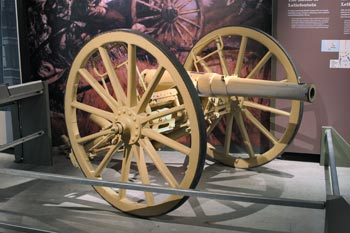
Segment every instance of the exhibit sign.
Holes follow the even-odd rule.
[[[276,34],[277,38],[290,54],[294,61],[302,81],[315,84],[317,88],[317,97],[315,103],[305,105],[305,112],[303,121],[299,133],[293,143],[289,150],[294,152],[311,153],[320,154],[321,126],[333,126],[348,142],[350,135],[350,126],[349,122],[350,116],[350,94],[349,90],[350,86],[350,0],[337,0],[333,1],[319,0],[289,0],[287,1],[277,1],[277,7]]]

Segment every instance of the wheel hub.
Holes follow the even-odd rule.
[[[139,139],[141,134],[141,130],[139,118],[136,113],[132,110],[128,108],[123,107],[117,112],[116,117],[114,123],[115,126],[121,125],[122,127],[121,137],[125,144],[135,144]]]
[[[168,7],[170,6],[163,8],[162,11],[162,18],[167,22],[175,22],[176,18],[177,20],[178,14],[178,10],[172,7]]]

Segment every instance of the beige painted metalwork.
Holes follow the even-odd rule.
[[[204,37],[193,47],[183,67],[176,58],[159,44],[147,36],[135,31],[125,30],[104,33],[93,39],[84,46],[73,62],[67,83],[65,101],[65,117],[72,150],[70,158],[82,171],[87,177],[104,180],[150,184],[183,189],[194,188],[198,183],[203,167],[206,153],[219,161],[231,166],[247,168],[261,165],[270,161],[280,154],[291,141],[300,123],[302,112],[303,101],[312,101],[316,92],[313,86],[299,85],[299,80],[293,65],[287,55],[274,39],[264,33],[252,29],[239,27],[230,27],[217,30]],[[146,217],[164,214],[180,206],[188,197],[127,190],[116,190],[104,187],[94,187],[99,194],[112,205],[120,210],[134,215]],[[271,59],[276,60],[276,66],[284,70],[285,76],[272,81],[260,80],[259,76],[266,65],[271,65]],[[250,46],[257,46],[266,53],[247,68],[245,57]],[[267,140],[268,148],[262,152],[256,148],[251,139],[251,132],[258,132]],[[207,135],[219,129],[221,122],[225,122],[224,142],[220,143],[207,141]],[[266,126],[256,114],[267,113],[273,124],[275,117],[283,117],[286,126]],[[245,152],[235,153],[232,143],[234,126],[240,134]]]
[[[148,38],[134,32],[122,31],[116,31],[103,34],[91,40],[79,53],[73,63],[67,83],[65,101],[65,114],[67,127],[73,154],[79,166],[87,177],[115,181],[127,182],[131,180],[136,183],[160,185],[175,188],[194,188],[198,181],[203,167],[205,155],[205,136],[203,116],[196,106],[200,106],[197,94],[181,64],[169,53],[160,49],[158,44]],[[175,208],[184,202],[187,198],[181,196],[134,192],[126,190],[115,190],[103,187],[94,187],[103,198],[115,207],[125,212],[140,216],[151,216],[163,214]],[[155,93],[155,89],[165,71],[170,73],[174,84],[173,88],[163,93]],[[150,66],[156,70],[149,85],[144,87],[139,70],[146,65]],[[176,158],[164,158],[158,151],[160,146],[167,147],[176,152]],[[188,134],[187,138],[181,138],[181,143],[177,141],[178,137],[175,132],[179,135]],[[90,87],[92,89],[81,94],[79,88]],[[86,131],[87,126],[94,127],[93,131]]]
[[[302,115],[303,104],[302,100],[312,101],[315,96],[314,86],[309,87],[300,94],[307,99],[285,100],[280,100],[278,96],[287,92],[277,93],[282,85],[293,86],[299,86],[299,78],[294,66],[286,53],[278,43],[270,36],[262,32],[253,29],[241,27],[226,27],[214,31],[202,38],[191,51],[184,65],[186,70],[202,71],[211,73],[214,71],[225,76],[233,76],[240,81],[256,80],[256,88],[242,88],[237,94],[230,97],[204,98],[202,102],[207,103],[203,107],[206,120],[208,121],[207,131],[208,135],[218,126],[220,122],[225,121],[224,143],[218,146],[208,142],[207,151],[208,155],[225,164],[231,166],[243,168],[253,167],[265,164],[280,155],[292,140],[299,126]],[[266,65],[271,66],[271,60],[277,64],[274,65],[283,71],[284,77],[273,77],[273,81],[258,80],[257,77]],[[245,64],[244,60],[248,53],[248,47],[251,52],[253,47],[264,51],[264,55],[247,71],[242,68]],[[259,132],[267,139],[269,147],[266,149],[254,148],[246,124],[250,125],[250,131]],[[234,121],[244,145],[242,150],[232,152],[232,130]],[[261,92],[261,83],[270,88],[271,96],[275,95],[267,105],[263,98],[250,98],[254,92]],[[262,111],[269,114],[272,125],[267,126],[260,122],[258,116]],[[274,126],[273,122],[276,117],[282,117],[285,125]],[[219,92],[220,87],[216,87],[214,92],[221,93],[224,91]],[[297,90],[293,89],[289,94],[296,94]],[[226,90],[225,86],[221,88]]]

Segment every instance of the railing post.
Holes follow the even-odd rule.
[[[321,154],[321,165],[328,166],[330,167],[331,184],[332,190],[332,195],[327,195],[326,208],[325,228],[324,231],[326,233],[337,233],[348,232],[350,228],[350,204],[340,194],[340,190],[338,181],[337,168],[336,170],[337,164],[335,152],[336,150],[339,154],[339,147],[340,147],[343,152],[349,150],[349,146],[337,133],[333,128],[329,127],[323,127],[322,131]],[[336,142],[342,141],[337,149],[335,145],[333,139],[333,133],[337,134]],[[346,156],[349,154],[344,153],[337,156],[342,160],[346,160]],[[346,162],[342,161],[343,162],[338,164],[346,165]]]
[[[324,233],[344,233],[349,232],[350,226],[350,206],[348,202],[341,196],[337,196],[329,195],[328,197],[327,195],[326,208],[325,229]]]
[[[0,145],[0,152],[9,148],[14,148],[15,160],[17,162],[22,162],[40,165],[52,165],[52,155],[51,134],[48,85],[46,82],[39,81],[35,81],[23,84],[10,86],[0,85],[0,108],[9,106],[11,111],[12,121],[13,141],[4,145]]]
[[[332,194],[336,196],[340,196],[340,192],[338,179],[336,165],[335,159],[333,142],[331,129],[326,129],[325,132],[328,148],[328,160],[330,168],[331,178]]]

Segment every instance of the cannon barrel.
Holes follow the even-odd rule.
[[[190,72],[190,75],[193,80],[199,95],[204,97],[217,96],[237,96],[254,97],[273,98],[297,100],[311,102],[315,99],[316,91],[315,86],[311,84],[301,84],[254,79],[239,78],[232,76],[225,76],[214,73],[200,73]]]
[[[316,94],[315,86],[311,84],[300,84],[285,82],[280,82],[265,80],[239,78],[232,76],[224,76],[220,74],[214,73],[192,72],[188,72],[197,90],[199,96],[204,97],[227,96],[236,96],[253,97],[272,98],[298,100],[310,102],[314,101]],[[169,73],[166,71],[163,75],[161,80],[158,85],[157,90],[164,90],[175,86]],[[152,69],[143,70],[143,73],[146,83],[149,83],[156,71]]]

